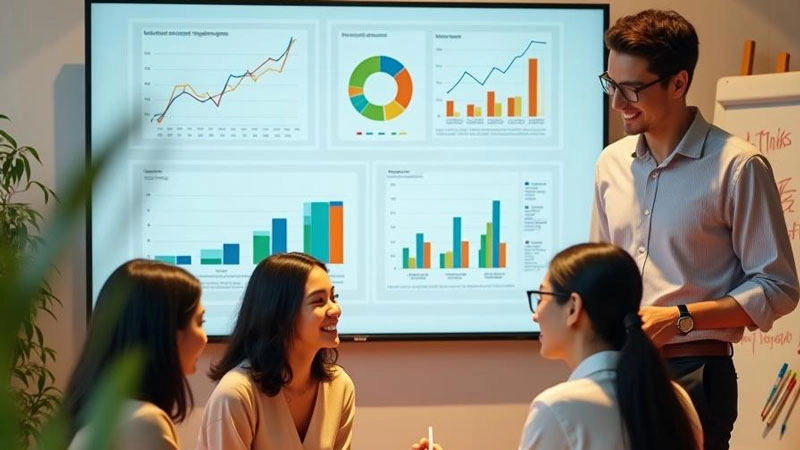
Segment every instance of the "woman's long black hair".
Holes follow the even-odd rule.
[[[201,296],[201,285],[193,275],[178,267],[152,260],[136,259],[125,263],[116,269],[105,282],[99,294],[84,346],[66,389],[63,406],[68,416],[73,434],[85,424],[84,408],[93,390],[115,358],[129,351],[143,351],[145,360],[142,375],[134,395],[135,399],[150,402],[162,409],[176,422],[181,422],[193,405],[192,393],[181,367],[177,343],[177,332],[186,327],[193,316]]]
[[[244,294],[235,327],[224,355],[218,363],[211,366],[208,377],[217,382],[229,371],[247,360],[249,372],[262,392],[270,396],[277,395],[281,388],[291,381],[293,374],[288,362],[288,351],[294,338],[296,318],[301,307],[309,274],[316,266],[328,272],[325,264],[311,256],[301,253],[294,252],[273,255],[261,261],[253,271]],[[331,381],[333,374],[333,367],[338,357],[337,349],[321,349],[314,357],[311,370],[312,378],[319,381]]]
[[[584,308],[598,337],[620,352],[617,368],[616,389],[621,415],[633,450],[654,450],[697,449],[697,444],[690,420],[673,386],[660,353],[642,329],[638,314],[643,290],[640,272],[634,260],[623,250],[611,244],[592,243],[572,246],[556,254],[549,267],[550,280],[556,292],[577,293],[581,296]],[[568,298],[553,297],[562,305]]]

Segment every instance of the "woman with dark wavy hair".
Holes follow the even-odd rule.
[[[703,433],[697,414],[686,392],[670,379],[661,355],[642,329],[639,308],[642,295],[642,280],[636,262],[623,250],[610,244],[591,243],[572,246],[558,253],[553,259],[539,289],[527,292],[533,320],[540,324],[540,353],[544,358],[564,360],[573,371],[568,380],[542,392],[532,402],[519,445],[519,450],[617,450],[699,450],[703,448]],[[427,439],[411,447],[427,449]]]
[[[181,268],[152,260],[136,259],[123,264],[112,273],[99,292],[93,317],[88,330],[85,344],[65,392],[63,407],[70,422],[73,439],[69,449],[76,450],[88,447],[92,423],[87,421],[87,403],[102,377],[117,357],[131,351],[143,352],[143,372],[132,397],[125,402],[121,415],[121,422],[115,436],[115,450],[133,449],[176,450],[180,448],[174,423],[183,421],[193,406],[193,400],[186,376],[195,372],[197,359],[207,343],[207,337],[202,327],[204,311],[201,301],[201,287],[197,278]]]
[[[212,393],[204,412],[197,450],[264,449],[298,450],[307,449],[343,450],[350,449],[353,420],[355,411],[353,382],[337,364],[339,339],[337,325],[341,311],[325,265],[313,257],[300,253],[275,254],[260,262],[253,272],[246,288],[237,320],[227,349],[221,360],[210,369],[209,377],[219,383]]]

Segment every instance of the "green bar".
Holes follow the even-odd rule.
[[[440,253],[439,256],[439,267],[441,268],[445,268],[445,257],[444,253]]]
[[[171,264],[176,264],[177,260],[176,256],[155,256],[155,260]]]
[[[479,268],[484,268],[486,267],[485,263],[486,245],[486,235],[482,234],[480,238],[480,245],[479,254],[478,258]]]
[[[220,257],[219,259],[215,258],[201,258],[201,265],[220,265],[222,264],[222,260]]]
[[[304,225],[303,229],[304,243],[304,252],[308,254],[311,254],[311,225]]]
[[[404,269],[408,269],[409,267],[409,248],[403,248],[402,251],[402,265]]]
[[[253,232],[253,264],[257,264],[262,260],[270,255],[270,243],[271,239],[269,234],[265,234],[258,232]]]

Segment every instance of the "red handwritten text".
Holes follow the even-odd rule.
[[[758,331],[756,331],[750,334],[745,334],[740,342],[736,344],[736,348],[743,347],[749,348],[754,355],[759,347],[760,348],[771,350],[777,347],[781,347],[792,344],[794,341],[794,337],[791,331],[776,333],[769,332],[765,333]]]
[[[796,192],[796,189],[790,187],[789,185],[793,178],[789,177],[778,181],[777,184],[781,201],[782,207],[784,213],[791,212],[795,212],[793,207],[795,202],[792,195]]]
[[[752,134],[748,131],[745,138],[754,145],[756,145],[761,153],[766,153],[782,149],[792,145],[791,132],[784,129],[778,128],[776,132],[761,130]]]
[[[787,221],[787,226],[789,234],[790,240],[800,239],[800,223],[793,221],[790,225]]]

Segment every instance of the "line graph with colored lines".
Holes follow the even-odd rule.
[[[151,121],[163,122],[167,113],[174,102],[179,98],[186,95],[200,103],[212,102],[216,107],[220,106],[224,95],[234,91],[241,85],[244,80],[249,79],[254,82],[258,82],[260,77],[265,74],[271,72],[282,73],[289,57],[290,52],[296,40],[294,37],[290,37],[287,47],[281,55],[277,58],[269,57],[253,68],[239,75],[229,74],[221,91],[213,95],[208,92],[198,93],[191,84],[179,84],[174,87],[164,110],[160,113],[153,115]],[[279,65],[273,68],[273,64]]]
[[[235,142],[250,146],[259,146],[266,141],[306,144],[313,136],[315,109],[312,104],[317,92],[312,79],[315,47],[312,28],[294,27],[281,29],[253,24],[239,24],[232,26],[214,28],[224,32],[209,38],[185,37],[177,35],[146,35],[141,37],[140,57],[136,61],[139,76],[132,94],[139,97],[138,109],[147,126],[142,129],[141,138],[145,140],[168,140],[172,145],[206,143]]]

